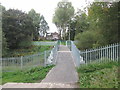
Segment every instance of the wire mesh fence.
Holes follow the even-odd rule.
[[[90,50],[87,49],[83,51],[80,51],[76,46],[72,40],[71,42],[71,51],[75,61],[74,61],[77,67],[81,65],[79,64],[87,64],[95,62],[100,63],[108,62],[113,61],[118,61],[120,58],[120,51],[119,53],[120,49],[120,44],[118,43],[112,44],[107,46],[99,47],[95,49],[88,49]]]
[[[56,44],[52,50],[50,50],[39,53],[32,55],[17,57],[4,58],[0,58],[0,60],[2,63],[2,71],[7,71],[7,72],[19,70],[24,70],[32,68],[38,66],[46,66],[51,64],[55,64],[56,60],[57,52],[58,48],[58,44],[56,42]]]
[[[36,66],[44,66],[44,53],[40,53],[36,54],[27,56],[16,57],[6,58],[1,58],[2,62],[2,70],[5,71],[10,71],[23,70],[32,68]]]

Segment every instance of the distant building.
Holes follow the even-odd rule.
[[[47,33],[46,38],[48,40],[58,40],[59,38],[59,34],[56,32],[52,33]]]
[[[51,33],[47,33],[46,38],[48,40],[52,40],[53,37],[52,37]]]

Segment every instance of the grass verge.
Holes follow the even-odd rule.
[[[96,64],[98,63],[90,64],[86,65],[88,66],[83,66],[79,68],[78,68],[77,72],[78,70],[79,78],[79,82],[78,82],[80,86],[80,88],[118,88],[120,83],[120,81],[118,79],[118,73],[119,75],[118,70],[119,66],[120,67],[118,63],[116,62],[106,62],[108,63],[104,63]]]
[[[25,83],[30,83],[39,82],[44,79],[47,74],[48,73],[50,69],[54,67],[54,65],[49,65],[51,66],[43,67],[36,67],[26,71],[22,71],[10,72],[3,72],[2,75],[2,83],[0,83],[0,84],[4,84],[8,82],[15,82],[20,83],[18,82]]]

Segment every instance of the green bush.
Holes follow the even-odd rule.
[[[28,38],[27,38],[23,40],[18,44],[19,48],[28,48],[32,45],[32,41],[30,37]]]
[[[85,49],[92,48],[93,47],[93,43],[94,45],[96,41],[94,33],[89,31],[85,31],[87,32],[79,33],[75,38],[76,41],[77,39],[78,43],[76,44],[79,49]]]
[[[27,48],[31,46],[31,44],[32,46],[31,41],[29,41],[25,40],[27,41],[22,41],[19,43],[19,47],[22,48]]]

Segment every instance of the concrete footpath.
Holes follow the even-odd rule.
[[[78,81],[78,77],[75,67],[71,53],[67,47],[65,46],[61,46],[59,49],[57,59],[57,65],[49,72],[47,76],[42,82],[46,82],[57,83],[74,83]]]
[[[71,53],[67,47],[63,45],[62,44],[59,48],[59,49],[57,57],[57,63],[55,67],[50,70],[45,79],[42,80],[41,83],[17,83],[19,84],[15,83],[9,83],[2,86],[5,88],[11,88],[9,87],[16,88],[23,88],[21,87],[26,88],[78,88],[77,81],[78,83],[78,75],[76,71],[73,59]]]

